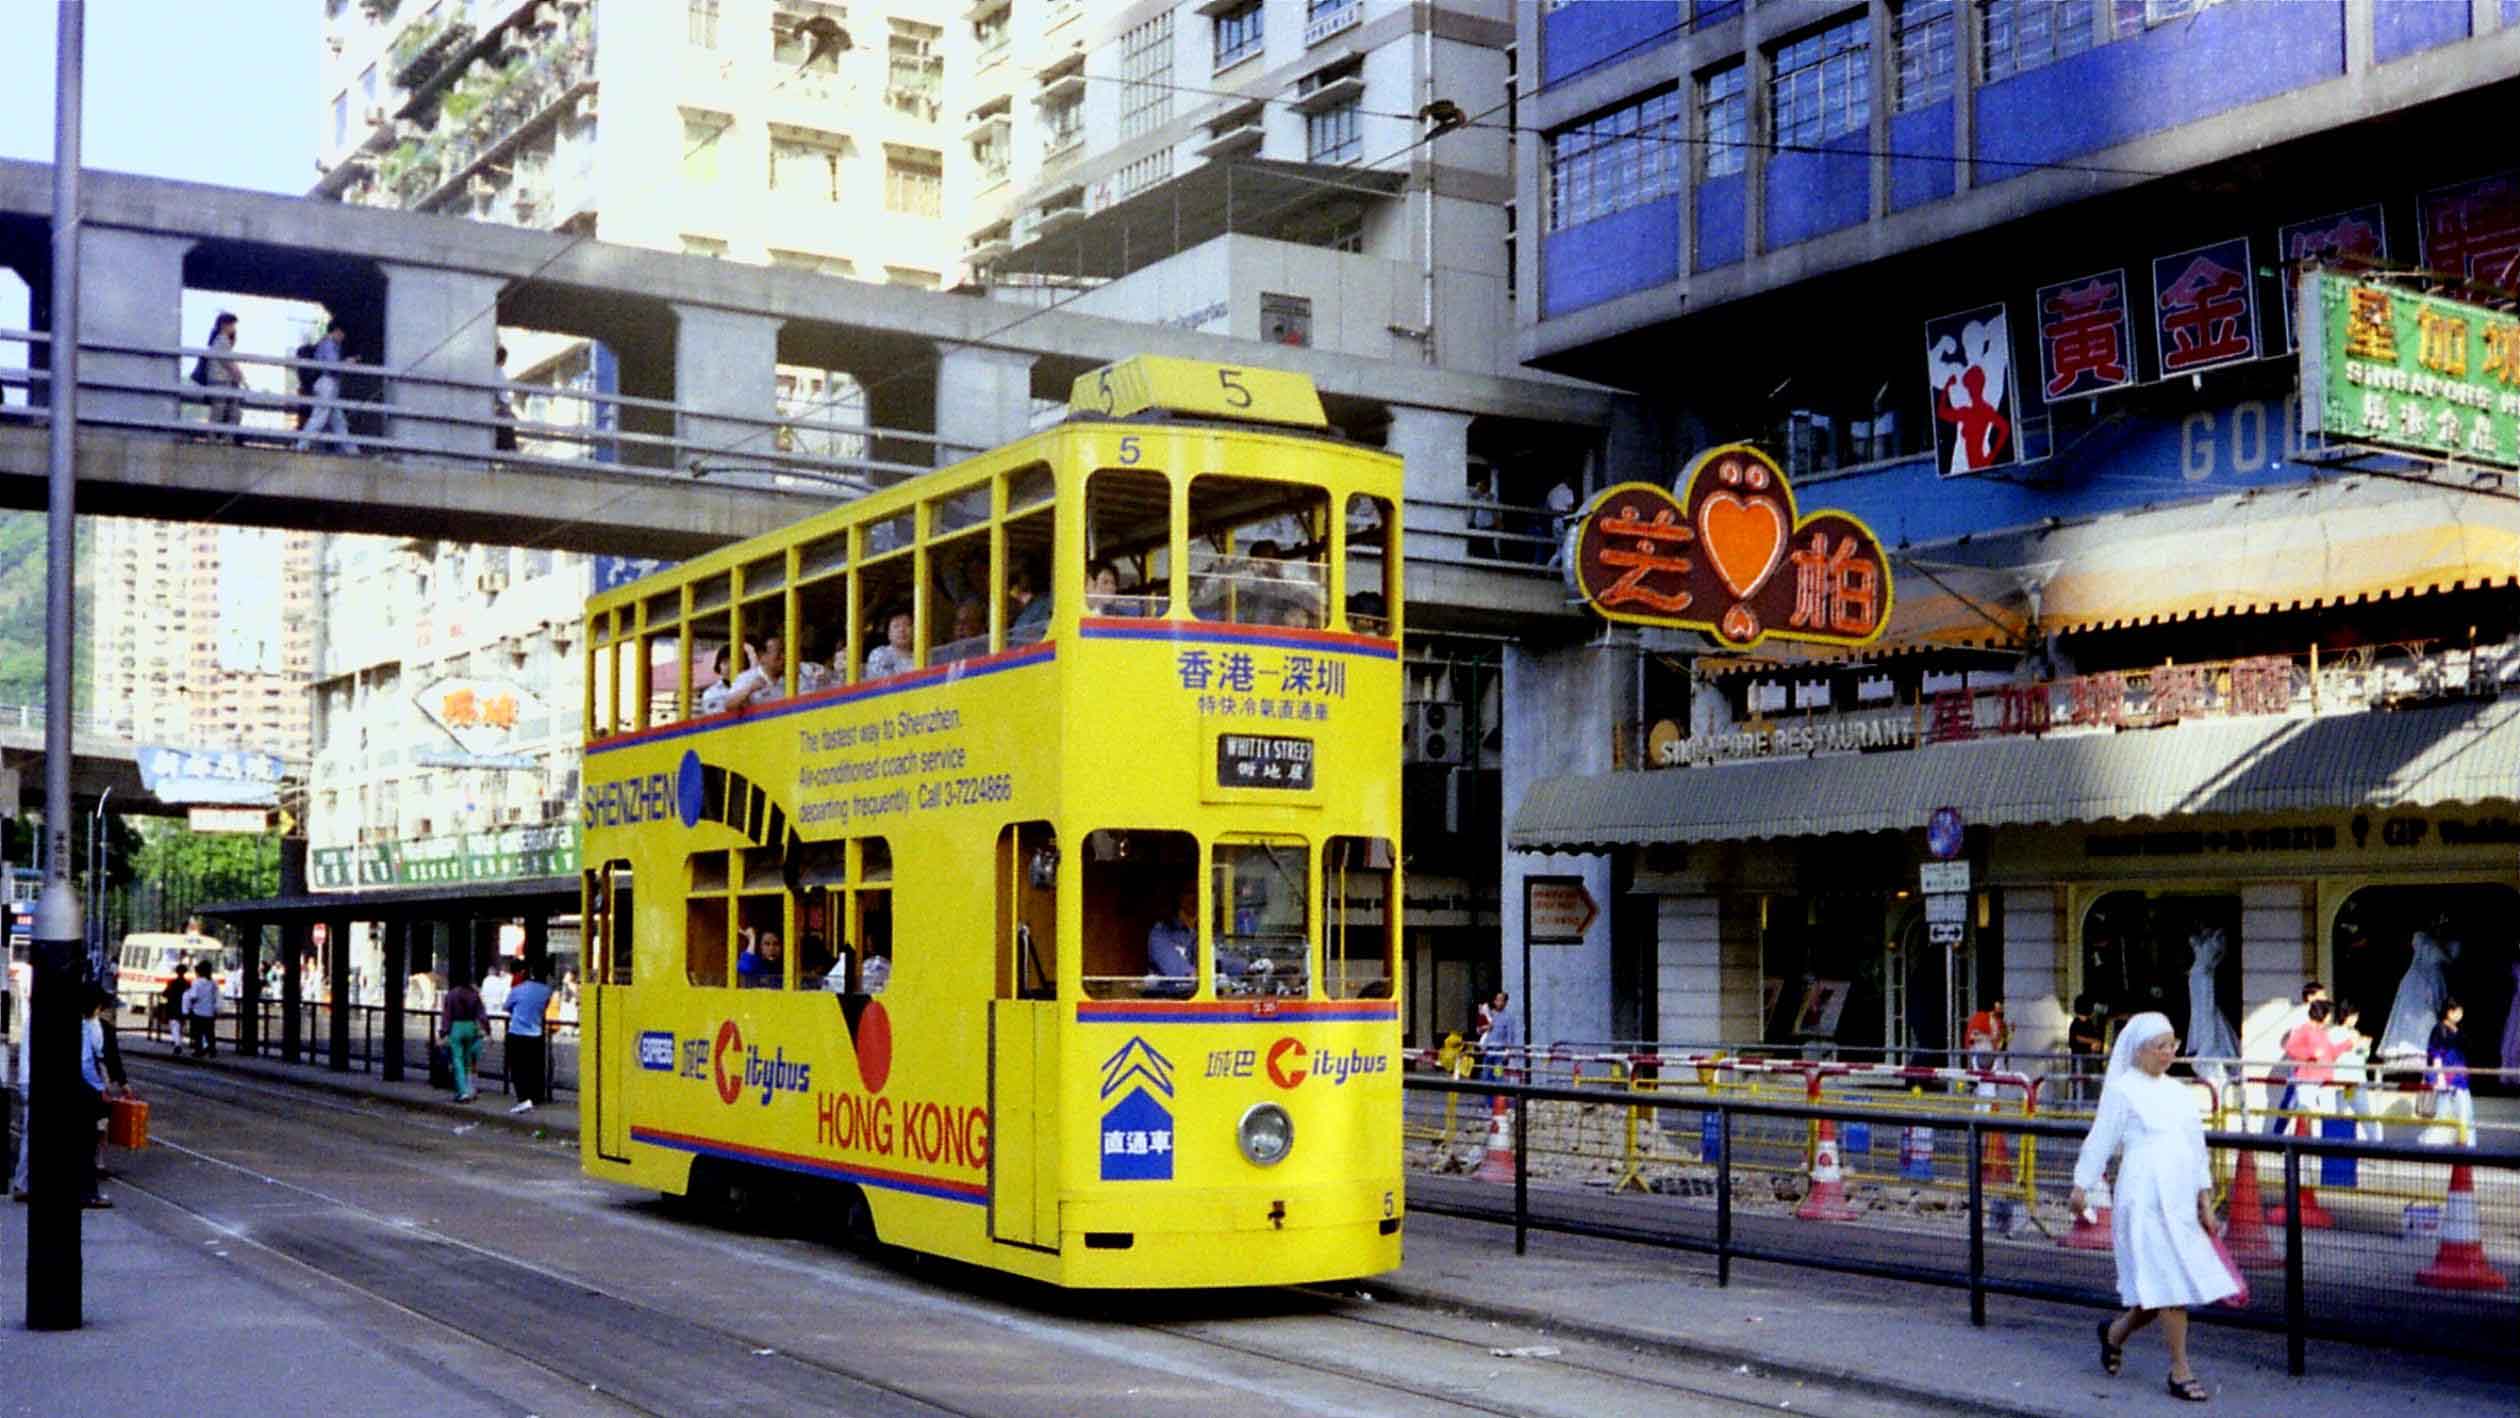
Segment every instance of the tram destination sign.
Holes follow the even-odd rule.
[[[2306,272],[2300,282],[2300,328],[2305,331],[2301,406],[2305,432],[2338,442],[2372,445],[2419,456],[2505,468],[2520,468],[2520,315],[2328,271]]]
[[[1227,733],[1219,735],[1217,760],[1218,786],[1225,788],[1308,790],[1314,788],[1314,742],[1308,738]]]

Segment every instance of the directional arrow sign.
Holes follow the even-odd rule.
[[[1533,944],[1580,944],[1589,926],[1598,918],[1598,907],[1579,876],[1537,876],[1526,878],[1525,919],[1526,939]]]
[[[1928,923],[1928,944],[1940,946],[1963,944],[1965,927],[1963,923]]]

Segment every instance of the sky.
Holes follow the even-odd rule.
[[[314,164],[325,96],[318,93],[323,0],[87,0],[82,166],[258,190],[303,194],[318,177]],[[51,162],[54,145],[54,72],[57,50],[58,0],[0,0],[9,14],[8,42],[0,45],[0,157]],[[183,323],[187,340],[204,340],[213,308],[236,307],[247,325],[245,345],[284,351],[307,308],[281,302],[245,302],[205,294],[187,297]],[[23,326],[28,320],[24,285],[0,271],[0,326]],[[0,363],[23,363],[19,346],[6,346]]]

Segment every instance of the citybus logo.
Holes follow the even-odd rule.
[[[715,1089],[724,1104],[734,1105],[747,1089],[759,1089],[759,1102],[766,1106],[774,1095],[781,1092],[805,1093],[810,1089],[810,1064],[786,1060],[783,1047],[765,1058],[756,1047],[748,1047],[738,1025],[731,1019],[720,1024],[711,1053],[711,1070]],[[727,1066],[730,1055],[740,1054],[736,1069],[731,1074]]]
[[[1271,1081],[1282,1089],[1293,1089],[1308,1076],[1308,1071],[1299,1064],[1289,1067],[1284,1062],[1290,1055],[1298,1061],[1306,1057],[1308,1051],[1301,1042],[1291,1037],[1282,1037],[1271,1046],[1266,1057],[1266,1068]]]

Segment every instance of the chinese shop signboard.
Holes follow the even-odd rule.
[[[2164,380],[2258,358],[2260,354],[2253,273],[2248,240],[2237,238],[2153,260],[2154,320],[2160,375]]]
[[[2301,282],[2301,325],[2316,336],[2303,349],[2304,431],[2337,441],[2367,444],[2419,455],[2506,468],[2520,468],[2520,316],[2325,271],[2306,273]]]
[[[1736,650],[1768,638],[1853,647],[1878,641],[1891,612],[1892,584],[1881,542],[1871,529],[1847,513],[1825,510],[1800,515],[1784,474],[1767,455],[1745,444],[1712,448],[1692,462],[1677,499],[1658,486],[1642,483],[1617,484],[1596,495],[1578,523],[1574,575],[1585,601],[1608,620],[1700,631]]]
[[[2122,268],[2039,288],[2037,295],[2043,384],[2042,392],[2047,400],[2084,396],[2132,386],[2135,376],[2126,296],[2127,282]]]

